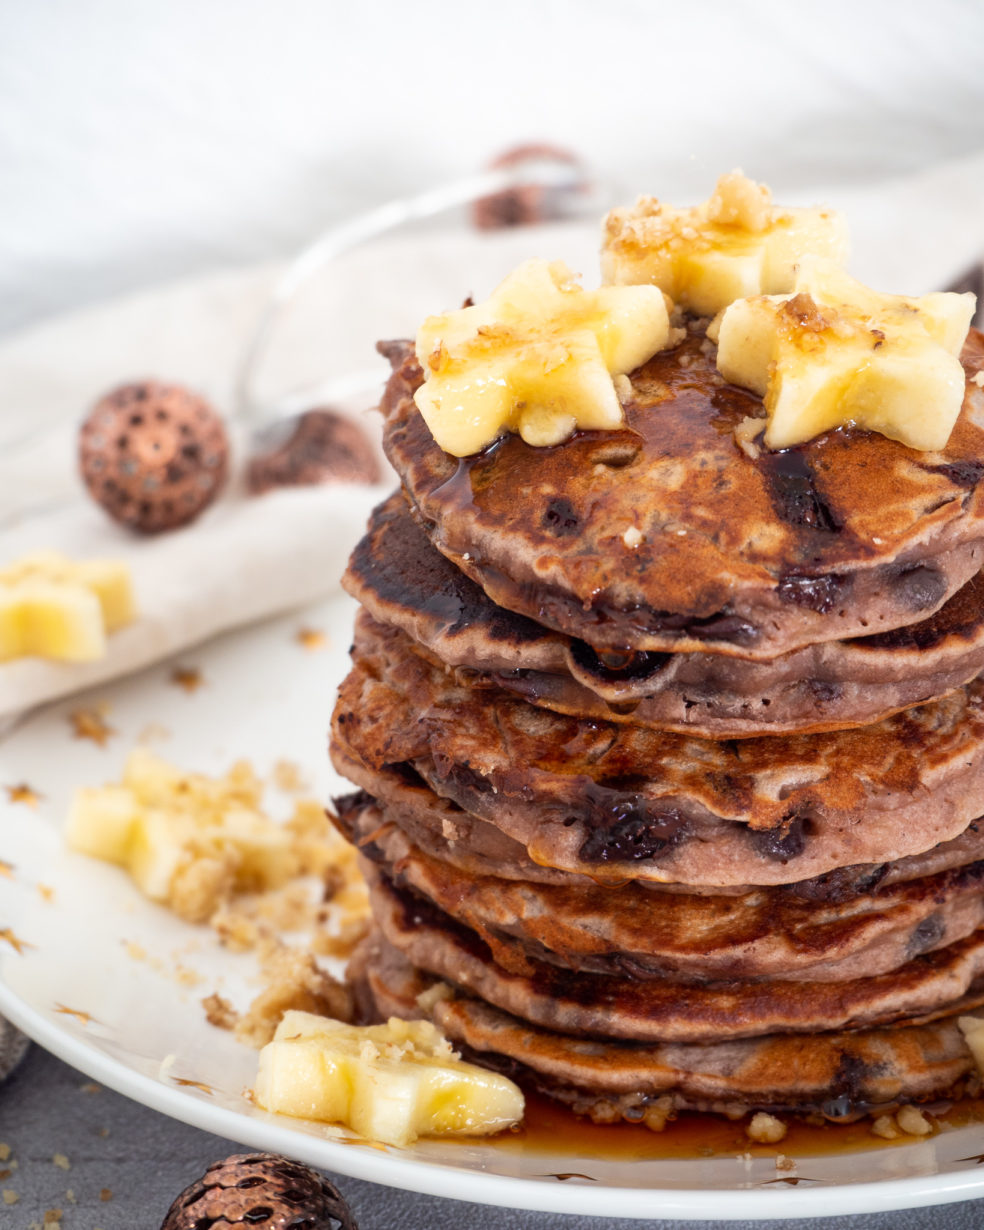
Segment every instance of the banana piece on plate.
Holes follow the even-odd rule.
[[[261,1052],[254,1094],[257,1104],[267,1110],[297,1117],[347,1125],[366,1140],[403,1147],[426,1135],[487,1135],[503,1130],[521,1120],[525,1108],[521,1090],[507,1078],[460,1060],[443,1034],[430,1021],[391,1019],[385,1024],[359,1027],[307,1013],[290,1011],[284,1015],[272,1041]]]
[[[456,457],[477,453],[505,431],[517,432],[532,446],[561,444],[578,428],[611,429],[622,425],[623,413],[612,377],[627,374],[671,342],[672,334],[664,295],[654,286],[608,287],[585,291],[564,263],[533,260],[521,265],[482,303],[427,319],[417,334],[416,351],[426,379],[415,395],[415,402],[439,447]]]
[[[761,294],[778,294],[792,291],[797,264],[809,254],[844,264],[848,255],[848,234],[843,214],[824,208],[780,208],[773,205],[768,186],[754,182],[737,171],[722,176],[709,200],[693,208],[677,209],[651,197],[642,197],[635,205],[612,210],[605,220],[602,253],[603,281],[616,285],[652,284],[661,288],[678,306],[700,315],[713,316],[735,300]]]
[[[200,774],[184,773],[147,750],[139,747],[129,755],[121,784],[77,789],[70,808],[66,837],[71,848],[126,868],[147,898],[169,906],[188,921],[204,922],[231,892],[278,888],[298,872],[298,855],[290,833],[262,813],[260,784],[245,764],[236,766],[221,779]]]
[[[936,293],[917,298],[878,293],[861,284],[828,260],[803,260],[791,296],[755,296],[729,305],[708,332],[718,343],[717,367],[726,380],[763,396],[768,420],[764,440],[769,448],[780,449],[799,444],[836,427],[851,424],[874,430],[923,452],[944,448],[962,406],[966,380],[959,357],[977,302],[972,294]]]
[[[121,561],[105,560],[74,561],[54,552],[40,552],[22,558],[0,570],[0,662],[26,656],[37,656],[65,662],[83,662],[101,659],[107,651],[106,636],[133,621],[137,614],[129,568]]]

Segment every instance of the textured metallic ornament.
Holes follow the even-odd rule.
[[[271,1153],[233,1155],[210,1166],[202,1177],[183,1191],[172,1204],[159,1230],[226,1230],[230,1227],[250,1227],[254,1230],[358,1230],[357,1223],[347,1205],[335,1187],[311,1168]]]
[[[511,167],[533,160],[549,160],[568,165],[580,171],[581,175],[573,187],[553,187],[543,184],[520,185],[480,198],[474,203],[472,211],[474,224],[480,229],[487,230],[501,229],[545,222],[563,216],[562,198],[573,192],[587,191],[589,185],[580,159],[570,151],[547,144],[527,144],[508,150],[489,162],[489,170]]]
[[[6,1020],[0,1016],[0,1081],[6,1079],[16,1068],[27,1054],[30,1044],[29,1039]]]
[[[138,532],[150,535],[188,524],[210,504],[225,483],[228,461],[228,441],[222,419],[204,399],[178,386],[146,381],[122,386],[100,400],[83,423],[79,439],[79,460],[81,475],[91,495],[113,519]]]
[[[260,450],[250,461],[247,470],[247,485],[252,494],[260,494],[276,487],[316,485],[332,482],[375,483],[380,480],[380,466],[375,451],[361,426],[351,418],[326,408],[317,408],[265,430],[260,439]]]

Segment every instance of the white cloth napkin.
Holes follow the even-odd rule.
[[[234,492],[185,529],[149,538],[139,538],[112,524],[97,507],[79,502],[28,520],[21,526],[0,533],[0,560],[10,561],[31,550],[53,547],[77,559],[109,556],[126,560],[132,570],[139,612],[137,621],[109,636],[107,657],[91,663],[56,663],[28,657],[0,665],[0,719],[49,700],[134,671],[175,654],[218,633],[290,609],[301,607],[336,589],[350,549],[361,533],[370,509],[388,491],[385,486],[371,488],[346,485],[275,491],[256,498]]]

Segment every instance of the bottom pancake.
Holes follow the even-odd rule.
[[[599,1121],[644,1121],[647,1106],[668,1097],[674,1110],[692,1109],[739,1117],[753,1110],[821,1116],[838,1122],[890,1111],[902,1104],[977,1095],[981,1082],[953,1014],[928,1024],[801,1036],[777,1035],[701,1045],[675,1044],[646,1045],[572,1037],[530,1024],[466,994],[438,986],[438,980],[417,970],[376,932],[358,951],[349,968],[366,1018],[429,1016],[467,1056]]]

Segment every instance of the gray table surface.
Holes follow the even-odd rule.
[[[230,1142],[176,1122],[108,1090],[93,1092],[88,1079],[35,1046],[21,1066],[0,1088],[0,1142],[9,1145],[16,1168],[0,1185],[20,1194],[16,1205],[0,1205],[0,1226],[7,1230],[27,1230],[32,1222],[42,1222],[47,1209],[61,1208],[63,1230],[156,1230],[173,1197],[212,1162],[240,1149]],[[618,1219],[606,1221],[478,1206],[385,1188],[339,1176],[337,1183],[358,1217],[360,1230],[515,1230],[583,1230],[592,1225],[608,1230],[634,1230],[648,1223]],[[779,1225],[797,1230],[976,1230],[984,1224],[984,1200],[878,1215],[770,1222],[714,1223],[738,1230]],[[671,1230],[696,1223],[655,1220],[650,1224]],[[67,1171],[53,1164],[54,1154],[63,1154],[71,1166]],[[110,1201],[100,1199],[103,1188],[113,1192]],[[0,1172],[12,1165],[0,1161]]]

